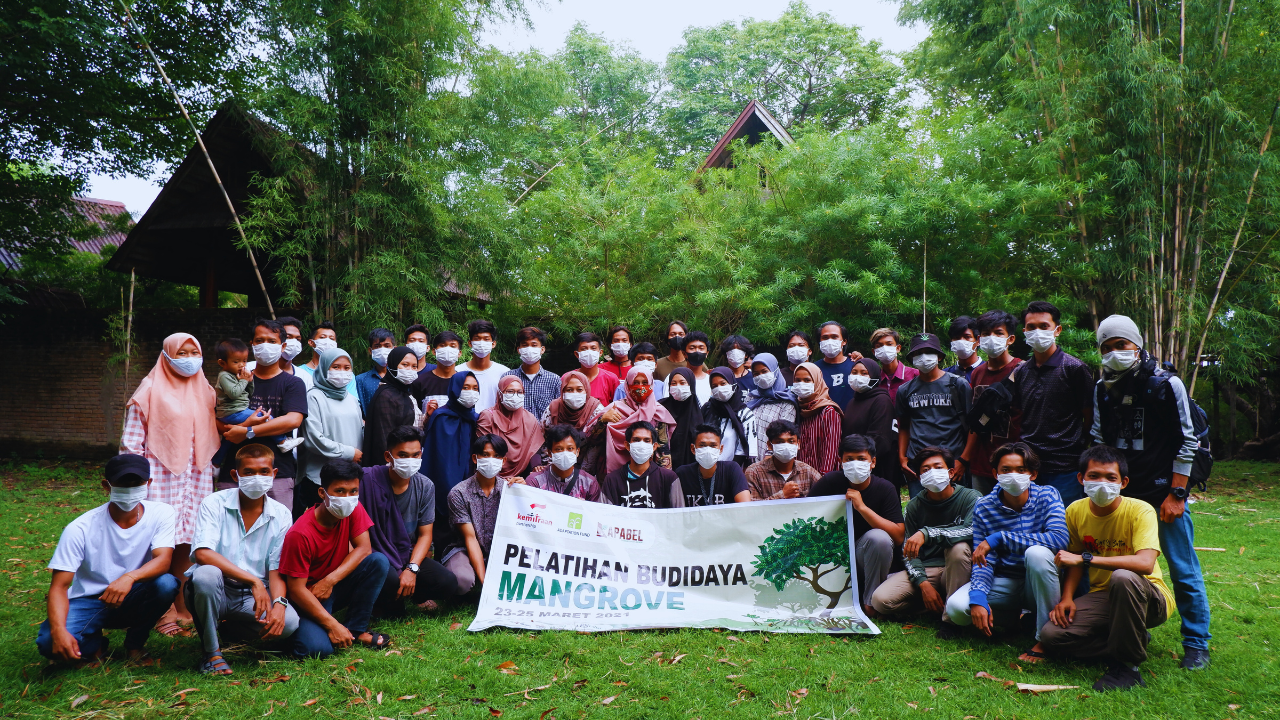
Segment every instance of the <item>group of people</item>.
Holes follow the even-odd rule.
[[[483,583],[503,488],[516,482],[590,501],[639,508],[674,508],[843,494],[852,505],[857,598],[872,617],[928,612],[940,617],[944,638],[970,625],[989,637],[995,628],[1028,629],[1037,640],[1020,658],[1034,663],[1056,654],[1112,661],[1097,689],[1137,686],[1149,634],[1176,607],[1181,614],[1185,669],[1208,666],[1209,610],[1185,504],[1197,445],[1189,400],[1180,379],[1145,352],[1139,328],[1126,316],[1109,316],[1097,329],[1102,376],[1057,346],[1061,317],[1054,305],[1037,300],[1016,317],[1001,310],[953,320],[948,332],[953,365],[936,335],[881,328],[870,336],[869,358],[852,349],[844,326],[834,320],[817,326],[817,362],[810,333],[796,329],[783,338],[785,362],[734,334],[715,346],[725,365],[707,368],[712,339],[676,320],[666,326],[664,353],[621,326],[572,338],[578,367],[560,376],[542,367],[548,336],[533,326],[515,333],[515,369],[492,359],[499,332],[489,320],[469,322],[466,337],[410,325],[400,346],[385,328],[368,333],[372,369],[358,375],[331,322],[309,328],[310,359],[302,365],[303,325],[294,318],[256,321],[250,343],[228,338],[214,347],[220,371],[212,388],[202,373],[202,345],[190,334],[174,334],[128,404],[121,451],[105,468],[109,501],[68,525],[55,554],[48,617],[36,642],[45,656],[88,662],[105,651],[102,627],[127,627],[126,650],[140,659],[151,625],[168,634],[192,623],[204,645],[203,673],[229,674],[218,633],[287,639],[296,656],[323,656],[353,643],[385,648],[391,638],[370,629],[373,617],[404,613],[406,601],[428,610],[476,594]],[[1034,354],[1025,363],[1010,354],[1019,330]],[[1155,560],[1162,551],[1169,566],[1171,593]]]

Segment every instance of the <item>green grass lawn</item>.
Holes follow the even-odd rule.
[[[900,718],[928,712],[939,718],[1248,718],[1280,715],[1280,691],[1275,654],[1280,641],[1280,556],[1275,531],[1280,528],[1280,464],[1220,463],[1208,495],[1194,506],[1198,546],[1226,548],[1226,552],[1201,552],[1213,614],[1213,668],[1194,674],[1177,669],[1181,649],[1176,616],[1155,630],[1150,659],[1143,667],[1149,687],[1128,693],[1096,694],[1089,687],[1104,669],[1095,664],[1069,663],[1034,666],[1012,662],[1031,642],[1025,638],[935,640],[933,620],[905,625],[883,622],[881,637],[859,639],[705,631],[641,631],[600,634],[495,630],[474,634],[465,631],[473,613],[462,609],[430,617],[415,612],[407,620],[377,625],[395,638],[391,652],[348,650],[324,661],[297,662],[242,646],[225,653],[237,674],[228,678],[204,678],[194,671],[199,651],[196,637],[169,639],[153,634],[148,649],[162,661],[158,667],[132,668],[117,658],[99,669],[69,670],[51,666],[37,654],[33,641],[44,612],[49,573],[44,569],[64,525],[81,512],[104,501],[98,465],[12,464],[1,468],[0,531],[5,547],[0,585],[0,714],[9,717],[361,717],[575,718],[592,717],[710,718],[723,716]],[[1040,695],[1020,694],[996,681],[974,678],[979,671],[1011,681],[1081,686]],[[115,649],[123,637],[113,630]]]

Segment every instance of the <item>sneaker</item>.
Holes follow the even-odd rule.
[[[304,442],[304,437],[292,437],[278,443],[278,447],[281,453],[290,453]]]
[[[1210,656],[1208,651],[1186,647],[1184,645],[1184,657],[1180,665],[1181,668],[1187,670],[1199,670],[1206,669],[1210,664]]]
[[[942,623],[935,635],[936,639],[941,640],[953,640],[961,635],[960,629],[951,623]]]
[[[1103,692],[1113,690],[1129,690],[1136,686],[1147,687],[1139,668],[1121,663],[1112,663],[1105,675],[1092,685],[1094,691]]]

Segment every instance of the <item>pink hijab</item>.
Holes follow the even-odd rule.
[[[199,372],[190,377],[184,377],[174,370],[165,356],[173,357],[188,340],[200,348],[200,343],[189,333],[174,333],[163,341],[163,353],[149,373],[141,382],[128,402],[137,406],[145,421],[147,430],[146,447],[168,471],[176,475],[184,474],[192,458],[197,469],[207,466],[220,445],[220,440],[215,423],[215,392],[203,373]]]
[[[623,399],[612,404],[625,414],[622,420],[607,425],[606,460],[606,470],[611,472],[627,463],[630,457],[629,448],[625,438],[626,429],[634,422],[646,421],[657,426],[663,423],[673,427],[676,423],[675,419],[664,405],[659,404],[653,392],[641,403],[637,403],[632,397],[630,391],[637,377],[643,375],[652,382],[652,375],[632,365],[627,374],[626,381],[626,393]]]
[[[500,379],[498,386],[498,403],[480,413],[477,434],[496,434],[507,443],[508,448],[500,473],[504,478],[525,470],[529,462],[545,443],[542,425],[524,406],[513,411],[506,408],[501,401],[501,395],[509,388],[523,392],[523,384],[517,376],[507,376]]]

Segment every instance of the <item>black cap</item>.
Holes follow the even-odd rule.
[[[105,476],[110,484],[116,485],[124,478],[131,475],[139,477],[145,481],[150,478],[150,466],[147,460],[142,456],[134,454],[120,454],[110,459],[105,465]]]
[[[910,349],[905,356],[909,359],[919,352],[930,350],[937,352],[940,356],[944,354],[941,347],[939,338],[935,335],[931,333],[919,333],[911,336],[911,342]]]

